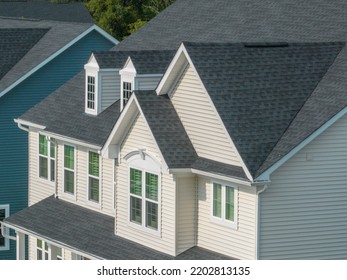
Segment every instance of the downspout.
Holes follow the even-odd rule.
[[[56,148],[55,153],[55,171],[54,169],[55,175],[55,186],[54,197],[57,198],[58,198],[58,167],[58,143],[55,141],[51,139],[51,137],[46,136],[46,139],[50,142],[54,144]],[[49,152],[50,154],[50,151]]]
[[[262,184],[264,184],[262,189],[259,189],[256,193],[257,198],[256,203],[256,214],[257,212],[256,219],[256,240],[255,238],[256,244],[256,260],[259,260],[259,243],[260,235],[259,237],[260,219],[259,220],[260,212],[260,204],[259,202],[260,194],[267,190],[268,186],[270,183],[270,181],[266,182],[262,182]],[[256,182],[254,185],[257,186]]]
[[[18,128],[27,132],[29,132],[29,128],[24,126],[18,122],[17,123]]]

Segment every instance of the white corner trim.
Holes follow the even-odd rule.
[[[256,178],[255,177],[255,181],[263,181],[270,180],[270,178],[271,174],[302,149],[308,144],[321,134],[347,113],[347,107],[343,109],[329,120],[325,123],[319,128],[298,145],[295,147],[288,153],[269,168],[261,174]]]
[[[97,31],[107,39],[113,43],[118,45],[119,41],[114,38],[99,27],[98,26],[94,24],[86,30],[80,34],[67,44],[50,56],[33,68],[24,75],[9,86],[0,93],[0,98],[3,96],[19,84],[51,61],[81,39],[93,31]]]

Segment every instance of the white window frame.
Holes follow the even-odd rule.
[[[211,221],[220,225],[229,227],[235,229],[239,228],[238,227],[238,187],[231,183],[223,181],[215,180],[211,180],[210,183],[211,188],[210,193],[210,219]],[[231,221],[225,218],[226,196],[226,187],[230,187],[234,189],[234,221]],[[221,217],[218,217],[214,216],[213,212],[214,184],[218,184],[221,185],[222,190],[221,195]]]
[[[96,90],[96,79],[95,75],[88,75],[87,73],[86,78],[86,110],[94,112],[96,111]],[[91,108],[89,107],[89,103],[93,103],[93,107],[95,108]],[[92,101],[89,97],[89,95],[91,95],[94,97]],[[89,89],[91,88],[89,87],[93,87],[93,91]],[[88,80],[92,80],[93,78],[93,83]]]
[[[0,251],[5,251],[10,249],[10,245],[9,238],[4,237],[4,246],[0,246]],[[5,220],[10,214],[10,205],[8,204],[3,204],[5,205],[0,205],[0,209],[4,209],[5,211]],[[5,228],[5,235],[9,235],[9,229],[7,228]]]
[[[161,168],[159,162],[155,160],[145,152],[141,151],[140,153],[137,152],[128,154],[125,158],[128,164],[128,186],[127,184],[128,192],[128,225],[134,229],[138,229],[145,232],[159,236],[161,232],[161,174]],[[154,202],[158,204],[158,225],[157,229],[146,227],[146,201],[152,201],[146,198],[146,182],[145,184],[146,177],[145,173],[150,173],[158,176],[158,201]],[[136,169],[142,171],[142,196],[136,196],[130,192],[130,168]],[[137,223],[131,221],[131,205],[130,200],[131,196],[141,198],[142,202],[142,207],[141,211],[142,217],[142,221],[141,225]]]
[[[125,107],[130,98],[132,93],[134,89],[133,88],[133,83],[129,81],[122,81],[122,97],[123,107]],[[130,89],[126,88],[125,89],[125,85],[130,85]],[[125,92],[129,93],[128,94],[128,98],[125,98]]]
[[[99,71],[97,68],[91,67],[87,67],[87,69],[85,65],[86,72],[85,70],[85,113],[93,115],[97,115],[99,110],[99,97],[100,99],[99,92]],[[88,77],[93,77],[94,79],[94,109],[89,108],[88,105]]]
[[[39,133],[38,136],[38,166],[37,175],[39,180],[42,180],[52,186],[55,186],[55,184],[57,177],[56,170],[57,160],[56,162],[57,154],[57,150],[56,146],[57,144],[55,142],[55,158],[52,158],[50,152],[52,140],[47,136],[43,134]],[[47,165],[48,170],[47,171],[48,178],[41,177],[40,174],[40,157],[46,158],[48,162]],[[47,140],[47,156],[40,154],[40,136],[42,136],[46,138]],[[51,161],[53,160],[55,164],[54,171],[54,181],[52,181],[51,165]]]
[[[38,251],[41,251],[42,257],[42,259],[39,260],[43,260],[51,260],[51,251],[50,244],[45,241],[41,239],[37,238],[36,241],[35,245],[36,249],[36,260],[38,260]],[[39,239],[42,243],[42,248],[41,248],[37,246],[38,241]],[[46,246],[45,246],[47,243],[47,251],[45,248]],[[47,254],[47,259],[46,258],[46,252]]]
[[[113,162],[113,180],[112,178],[113,186],[113,193],[112,208],[113,212],[116,212],[116,192],[117,194],[116,186],[117,188],[116,179],[116,167],[117,159],[114,159]]]
[[[62,189],[63,187],[62,193],[63,193],[65,197],[75,200],[76,200],[77,186],[76,181],[77,183],[77,158],[76,160],[77,152],[77,147],[74,145],[67,143],[66,142],[63,146],[63,156],[62,154],[63,160],[62,164],[63,166],[63,180]],[[73,147],[74,149],[74,170],[65,167],[65,148],[66,146]],[[65,191],[65,170],[71,171],[74,172],[74,193],[72,194],[68,192]]]
[[[87,173],[87,183],[86,185],[88,186],[87,193],[87,203],[95,207],[100,208],[101,206],[101,185],[102,187],[101,181],[102,175],[101,177],[102,171],[102,158],[98,152],[94,150],[87,150]],[[99,155],[99,176],[97,177],[89,174],[89,153],[92,152]],[[89,177],[94,178],[99,180],[99,201],[97,202],[93,200],[90,199],[89,194],[89,187],[90,189],[89,182]]]

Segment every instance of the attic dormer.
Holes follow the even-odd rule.
[[[120,78],[121,84],[121,110],[122,110],[128,101],[132,93],[136,88],[135,87],[135,79],[137,72],[133,63],[130,57],[129,57],[126,62],[122,70],[119,71]]]
[[[108,60],[106,64],[105,61],[109,59],[107,51],[102,53],[93,53],[90,58],[88,62],[84,67],[85,71],[85,113],[93,115],[97,115],[115,102],[120,99],[120,91],[119,93],[120,83],[119,68],[113,68],[113,65]]]

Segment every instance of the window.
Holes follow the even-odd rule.
[[[49,248],[48,243],[39,239],[37,239],[37,260],[49,260]]]
[[[213,183],[212,198],[212,215],[216,222],[217,221],[224,222],[228,224],[236,224],[236,215],[237,195],[237,191],[234,187],[218,183]]]
[[[87,76],[87,107],[88,109],[95,110],[95,77],[93,76]]]
[[[56,247],[56,260],[63,260],[63,252],[62,248],[58,247]]]
[[[8,238],[6,238],[2,235],[1,226],[0,227],[0,250],[8,250],[9,248],[9,242]],[[0,205],[0,222],[1,222],[6,218],[9,216],[9,205]]]
[[[137,224],[151,229],[158,230],[158,175],[143,171],[138,169],[130,168],[130,221]]]
[[[55,181],[55,145],[54,140],[52,137],[49,141],[47,137],[43,135],[39,135],[39,177],[50,181],[53,182]]]
[[[89,152],[89,156],[88,185],[89,185],[88,198],[91,201],[99,203],[99,199],[100,181],[99,177],[100,175],[99,160],[100,162],[99,156],[100,155],[94,152]]]
[[[131,95],[132,89],[132,84],[128,82],[123,82],[123,106],[125,106],[129,99]]]
[[[64,192],[67,193],[74,195],[75,193],[75,148],[71,146],[65,145],[64,146]]]

